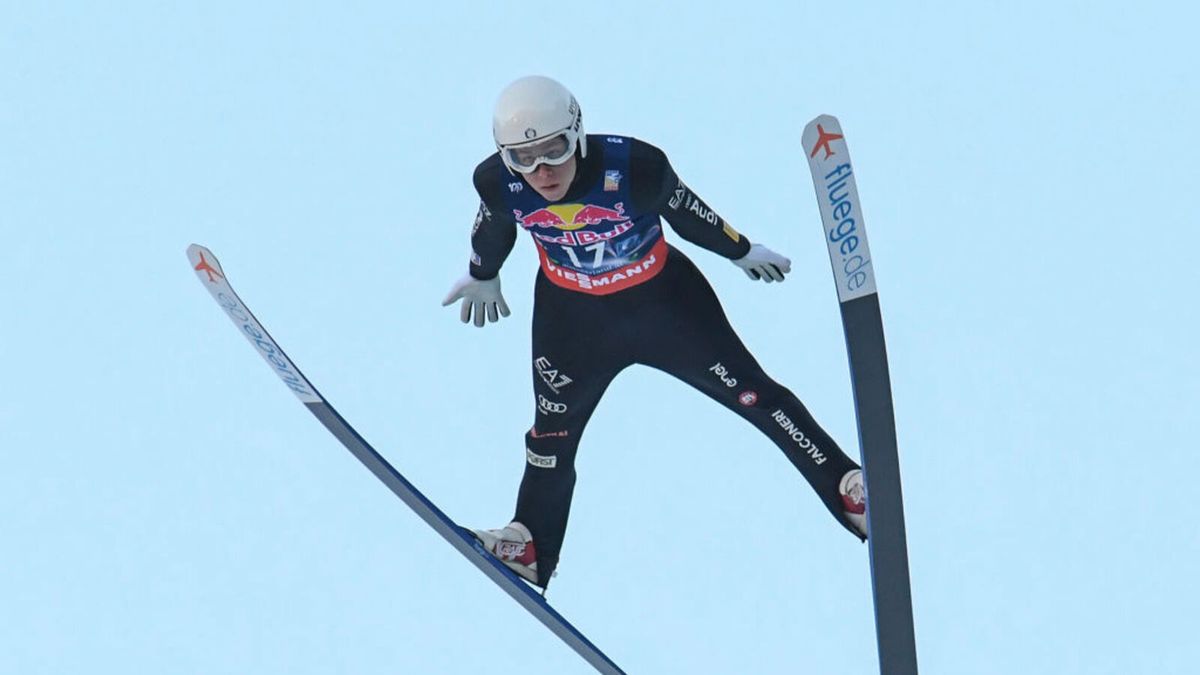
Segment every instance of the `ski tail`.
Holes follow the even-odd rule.
[[[809,162],[837,291],[850,365],[865,482],[867,490],[867,516],[873,592],[881,674],[889,675],[917,673],[917,666],[908,557],[895,423],[886,349],[872,256],[869,247],[854,174],[842,127],[835,117],[821,114],[805,127],[801,141]]]
[[[187,248],[188,259],[201,282],[243,335],[289,389],[335,438],[425,522],[481,571],[598,671],[605,675],[625,675],[623,671],[577,629],[545,601],[543,597],[482,547],[470,532],[458,525],[427,498],[388,462],[330,405],[275,341],[233,290],[215,255],[203,246],[193,244]]]

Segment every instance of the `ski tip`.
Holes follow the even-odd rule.
[[[801,142],[811,166],[816,166],[814,162],[821,163],[839,153],[831,143],[838,142],[839,146],[843,148],[845,143],[842,130],[836,117],[826,114],[821,114],[808,123],[803,130]]]
[[[218,279],[224,279],[224,273],[215,255],[206,247],[196,244],[190,244],[187,253],[190,265],[202,281],[206,280],[211,283],[216,283]]]
[[[198,258],[200,252],[203,252],[207,255],[211,255],[211,251],[208,248],[196,243],[192,243],[187,248],[187,254],[190,259]]]
[[[810,129],[815,130],[817,125],[821,125],[829,129],[831,125],[840,130],[840,124],[837,118],[832,115],[823,113],[816,116],[805,125],[804,132],[806,135]]]

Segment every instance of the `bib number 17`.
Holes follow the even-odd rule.
[[[594,253],[594,259],[591,264],[592,269],[600,267],[603,259],[605,247],[605,242],[598,242],[582,248],[586,251]],[[577,268],[583,268],[584,264],[580,260],[575,251],[575,247],[567,246],[560,247],[566,252],[572,263]]]

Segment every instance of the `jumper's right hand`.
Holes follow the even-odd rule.
[[[498,322],[500,316],[510,317],[510,311],[501,293],[500,280],[498,276],[491,279],[479,280],[468,274],[455,282],[441,306],[447,306],[462,298],[460,317],[463,323],[469,323],[473,312],[475,326],[482,327],[485,323],[485,314],[488,321]]]

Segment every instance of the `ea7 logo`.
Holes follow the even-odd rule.
[[[570,384],[573,380],[565,375],[560,373],[558,369],[553,368],[551,362],[545,357],[539,357],[534,362],[535,368],[541,378],[554,393],[560,393],[560,388],[564,387]]]
[[[686,188],[680,179],[668,204],[669,207],[674,210],[678,209],[685,199]]]
[[[540,413],[545,414],[561,414],[566,412],[568,408],[565,404],[549,400],[544,396],[540,394],[538,396],[538,408]]]
[[[490,211],[483,202],[481,202],[471,233],[472,238],[476,233],[485,220],[489,220],[492,218]]]

